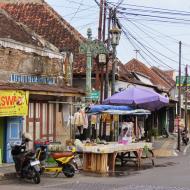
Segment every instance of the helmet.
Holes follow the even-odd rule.
[[[32,137],[31,137],[30,133],[23,133],[22,135],[22,139],[26,142],[32,141]]]

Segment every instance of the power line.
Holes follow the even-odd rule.
[[[172,17],[174,18],[165,16],[154,15],[148,14],[134,13],[124,12],[118,11],[118,13],[120,13],[122,15],[130,15],[135,16],[148,17],[152,18],[165,19],[171,20],[180,21],[190,22],[190,20],[188,19],[176,18]]]
[[[158,22],[163,23],[167,23],[174,24],[183,25],[190,26],[190,23],[186,22],[175,21],[165,20],[156,19],[146,18],[142,18],[144,17],[140,18],[138,15],[138,18],[132,17],[128,17],[129,20],[138,21],[154,22],[160,23]],[[125,18],[121,15],[121,16],[117,18]],[[132,14],[131,16],[133,16]]]
[[[123,4],[125,3],[122,4],[125,5],[133,7],[143,8],[156,10],[165,11],[176,12],[181,13],[185,13],[190,14],[190,12],[186,11],[184,11],[172,9],[161,8],[148,6],[143,6],[131,4],[125,4],[127,3]],[[113,4],[114,4],[116,3],[110,2],[108,3]]]
[[[176,55],[177,55],[179,54],[174,51],[170,49],[163,44],[159,41],[156,40],[154,35],[154,37],[153,37],[144,31],[147,30],[147,27],[152,30],[157,32],[158,34],[158,32],[164,36],[170,39],[174,40],[175,43],[178,44],[179,40],[176,39],[172,37],[159,32],[159,31],[156,30],[148,26],[141,23],[138,23],[144,27],[144,29],[142,29],[133,22],[129,20],[129,22],[130,22],[135,25],[138,29],[147,35],[150,36],[151,40],[152,39],[163,47],[165,48],[172,53]],[[183,56],[182,57],[183,59],[187,61],[190,61],[190,59],[188,59]],[[128,20],[127,17],[126,19]]]
[[[139,47],[136,46],[136,44],[134,44],[132,40],[131,40],[123,29],[122,30],[125,35],[125,36],[128,40],[134,49],[138,49]],[[145,57],[139,52],[139,53],[141,56],[149,66],[153,66],[148,62],[150,61],[147,61]],[[141,49],[142,48],[140,48],[140,49]]]
[[[94,8],[94,6],[90,6],[90,7],[82,9],[79,11],[77,12],[79,13],[87,11],[90,9]],[[63,16],[65,17],[70,16],[77,13],[75,12],[77,11],[70,13],[66,15]]]
[[[145,34],[146,35],[150,37],[150,38],[161,46],[163,47],[172,53],[176,55],[177,55],[177,53],[171,50],[163,44],[162,43],[158,41],[150,35],[149,34],[144,31],[146,30],[143,30],[138,26],[134,23],[133,22],[129,22],[131,23],[139,30]],[[176,62],[174,63],[178,63],[178,61],[174,60],[171,58],[170,58],[167,56],[153,49],[152,48],[153,51],[166,58],[171,61]],[[147,44],[146,40],[145,43]],[[146,47],[148,47],[147,45]]]
[[[150,51],[148,50],[151,49],[151,50],[153,49],[149,47],[147,50],[147,47],[145,45],[138,40],[137,39],[136,37],[132,35],[129,31],[127,31],[130,36],[142,47],[153,57],[161,63],[171,69],[174,69],[168,65],[161,60],[157,57]],[[124,25],[123,27],[125,28]]]
[[[188,13],[182,13],[174,12],[160,11],[155,10],[143,9],[137,9],[131,8],[119,7],[117,8],[123,11],[126,10],[126,11],[130,11],[143,12],[155,13],[160,14],[172,15],[185,16],[190,16],[190,12]]]

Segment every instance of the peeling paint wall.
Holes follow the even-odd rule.
[[[2,48],[1,46],[0,51],[0,80],[4,81],[8,81],[10,77],[10,75],[15,73],[33,75],[39,75],[52,76],[57,77],[63,75],[63,60],[57,59],[52,59],[48,57],[43,57],[34,53],[28,53],[18,50],[10,48]]]

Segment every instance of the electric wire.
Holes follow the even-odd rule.
[[[157,40],[153,37],[147,33],[134,23],[133,22],[129,22],[131,23],[140,31],[144,33],[146,35],[150,37],[153,41],[157,43],[162,47],[163,47],[169,51],[170,52],[176,55],[177,53],[173,51],[167,47],[162,43]],[[178,63],[178,61],[174,60],[171,58],[153,49],[152,48],[153,51],[164,57],[173,62]],[[147,44],[148,44],[146,41],[144,42]],[[149,46],[151,47],[150,44]],[[148,47],[147,45],[146,47]]]
[[[94,6],[92,6],[82,9],[79,11],[77,12],[79,13],[87,11],[90,9],[94,8]],[[75,14],[76,12],[77,11],[70,13],[66,15],[63,15],[63,17],[71,16]]]
[[[154,58],[156,57],[151,57],[149,53],[148,55],[149,51],[148,53],[144,50],[145,48],[138,45],[137,46],[138,42],[134,40],[134,38],[130,33],[129,31],[124,31],[123,29],[123,32],[128,39],[129,37],[128,36],[130,36],[136,45],[137,48],[135,49],[140,49],[146,56],[154,62],[158,64],[158,65],[162,65],[163,66],[164,65],[165,68],[165,65],[163,64],[162,64],[159,62],[157,62],[159,61]],[[150,67],[151,66],[153,65],[149,63]],[[128,32],[128,35],[127,34]]]
[[[131,21],[128,22],[130,22],[134,25],[141,31],[147,35],[153,40],[159,44],[170,52],[176,55],[178,55],[178,53],[170,49],[162,43],[159,41],[155,39],[155,35],[154,37],[150,35],[146,32],[145,32],[147,29],[147,27],[151,29],[153,28],[148,27],[148,26],[141,23],[138,23],[142,25],[143,29],[142,29],[135,23]],[[161,34],[162,34],[167,37],[168,37],[173,40],[174,40],[174,41],[177,45],[179,42],[180,41],[176,39],[171,37],[172,36],[164,35],[164,34],[159,32],[160,31],[156,31],[158,32]],[[183,59],[190,62],[190,59],[188,59],[183,56],[182,57]],[[126,19],[128,20],[127,17]]]
[[[147,17],[151,18],[166,19],[170,20],[181,21],[190,22],[190,20],[188,19],[176,18],[172,17],[174,18],[165,16],[153,15],[147,14],[135,13],[131,13],[118,11],[118,13],[120,13],[122,15],[128,15],[132,16],[130,15],[137,16],[146,17],[147,19]]]
[[[156,19],[158,20],[155,19],[141,18],[140,17],[136,18],[132,17],[134,18],[130,17],[128,17],[128,19],[135,21],[140,21],[153,22],[162,23],[166,23],[167,25],[167,23],[175,25],[174,24],[182,25],[189,26],[190,26],[190,23],[184,22],[172,21],[166,20],[162,20]],[[119,16],[118,18],[125,18],[123,16]]]
[[[164,66],[162,65],[155,60],[151,57],[144,51],[143,50],[143,49],[138,46],[135,46],[133,43],[133,42],[124,31],[122,29],[123,33],[125,33],[125,36],[130,43],[134,49],[140,49],[147,57],[155,62],[160,66]],[[140,51],[139,53],[140,55],[145,62],[151,67],[153,66],[143,55]],[[172,68],[173,71],[174,69],[177,73],[179,71],[176,69]],[[182,74],[186,74],[182,71],[181,72]]]
[[[165,11],[150,10],[146,9],[139,9],[129,8],[119,7],[117,8],[122,10],[122,11],[126,10],[127,11],[145,12],[153,13],[162,14],[171,15],[186,16],[190,16],[190,12],[188,13],[181,13]]]
[[[140,49],[145,55],[155,62],[157,62],[155,60],[150,57],[148,56],[150,55],[145,54],[147,53],[143,51],[145,50],[141,50],[143,49],[141,48],[133,42],[131,38],[130,39],[129,34],[128,36],[126,32],[128,31],[124,31],[122,28],[122,30],[125,35],[125,36],[128,40],[134,49]],[[152,64],[143,56],[141,52],[139,52],[140,55],[145,62],[151,67],[152,67]]]
[[[144,6],[131,4],[123,3],[123,5],[126,5],[130,7],[131,5],[131,7],[135,7],[147,9],[157,10],[164,11],[176,12],[181,13],[185,13],[190,14],[190,12],[188,11],[184,11],[172,9],[161,8],[148,6]],[[109,4],[113,4],[113,5],[116,3],[112,2],[108,2]]]
[[[132,33],[128,31],[128,34],[142,47],[153,57],[161,63],[171,69],[172,69],[172,67],[168,65],[156,56],[149,50],[152,50],[152,48],[148,47],[150,48],[145,47],[147,46],[145,45],[136,38]],[[126,30],[126,29],[123,25],[122,27]]]

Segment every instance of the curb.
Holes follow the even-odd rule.
[[[187,151],[190,147],[190,144],[188,144],[183,151],[183,155],[186,155]]]
[[[7,173],[3,174],[5,173],[0,173],[0,181],[6,180],[13,179],[16,177],[16,173],[14,172],[9,172],[11,173]]]

